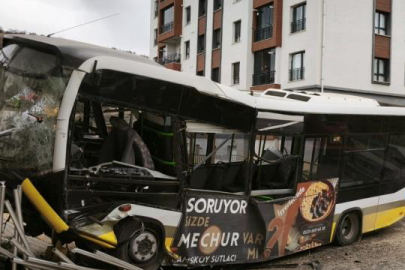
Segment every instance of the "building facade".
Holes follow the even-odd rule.
[[[165,66],[180,71],[205,76],[223,84],[231,86],[243,91],[255,93],[271,88],[294,89],[304,89],[320,91],[355,93],[359,95],[372,96],[378,95],[379,100],[391,102],[405,95],[405,7],[405,1],[400,0],[237,0],[152,0],[151,33],[150,56]]]

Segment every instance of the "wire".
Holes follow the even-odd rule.
[[[89,24],[106,19],[112,17],[119,15],[119,13],[115,13],[117,14],[114,14],[98,19],[88,22],[78,25],[65,29],[52,33],[46,36],[49,37],[50,37],[56,34],[70,30],[76,28]]]

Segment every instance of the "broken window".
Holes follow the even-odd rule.
[[[249,134],[237,133],[232,133],[232,131],[221,132],[217,130],[219,132],[213,133],[191,132],[187,133],[188,164],[191,170],[190,187],[197,189],[204,189],[228,192],[232,193],[245,191],[249,152]],[[207,130],[214,127],[207,125],[198,126],[198,122],[192,125],[188,123],[188,130],[191,131],[194,129]]]
[[[254,173],[252,183],[252,195],[257,196],[264,196],[265,199],[273,199],[281,197],[284,197],[293,193],[295,188],[298,162],[298,156],[294,155],[299,150],[299,139],[291,136],[283,136],[267,134],[257,135],[256,141],[255,152]]]
[[[56,128],[56,122],[62,96],[66,87],[68,71],[64,71],[55,55],[25,47],[14,45],[10,45],[2,49],[0,56],[0,169],[30,171],[26,176],[39,173],[43,174],[49,172],[52,168],[53,153]]]

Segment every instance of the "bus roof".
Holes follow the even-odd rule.
[[[28,46],[30,45],[38,48],[49,49],[59,55],[63,65],[74,68],[78,68],[87,60],[97,56],[107,56],[129,60],[141,63],[159,66],[160,65],[144,57],[126,52],[104,47],[81,42],[60,38],[35,35],[5,35],[4,38],[3,47],[10,43],[20,43]]]
[[[226,99],[252,107],[255,107],[255,103],[254,98],[233,88],[218,84],[205,77],[190,74],[171,70],[165,68],[159,64],[145,57],[113,49],[90,44],[61,38],[32,35],[6,35],[4,38],[4,46],[10,43],[17,43],[54,51],[60,57],[62,64],[73,68],[78,69],[88,60],[99,57],[109,57],[112,59],[123,60],[122,65],[130,68],[129,73],[131,73],[130,70],[134,70],[135,65],[137,70],[142,71],[144,66],[148,73],[138,74],[152,78],[155,78],[164,81],[185,85],[194,88],[202,93]]]
[[[166,69],[148,58],[108,48],[60,38],[31,35],[5,35],[4,40],[4,45],[11,43],[19,43],[45,49],[52,50],[59,55],[63,64],[77,69],[88,60],[100,58],[105,59],[114,59],[114,67],[118,67],[117,63],[122,63],[122,69],[131,74],[141,75],[160,80],[183,85],[194,88],[200,93],[220,98],[261,111],[300,115],[308,114],[384,115],[405,116],[405,107],[383,106],[373,99],[339,94],[270,89],[258,97],[254,97],[246,93],[224,85],[218,84],[204,77]],[[109,69],[108,63],[103,65],[103,68]]]
[[[99,70],[114,71],[139,76],[150,79],[157,83],[162,83],[159,89],[150,88],[147,92],[149,96],[157,95],[153,100],[160,101],[163,96],[171,96],[171,104],[167,103],[166,108],[170,108],[170,112],[177,111],[178,115],[198,121],[225,126],[229,128],[244,130],[250,130],[254,125],[257,112],[254,97],[232,88],[218,84],[204,77],[168,69],[145,57],[85,43],[59,38],[30,35],[5,35],[4,46],[14,43],[55,53],[63,65],[88,73]],[[193,102],[184,100],[183,95],[177,91],[177,96],[167,85],[171,83],[182,87],[174,87],[178,89],[186,89],[185,96],[192,98]],[[162,107],[156,102],[153,106]],[[95,95],[101,97],[101,92]],[[160,112],[165,112],[163,107]]]
[[[360,97],[352,95],[348,95],[331,93],[324,93],[305,91],[301,91],[273,89],[269,89],[256,98],[256,106],[259,111],[269,111],[281,113],[304,115],[302,114],[320,114],[343,115],[358,115],[405,116],[405,107],[384,106],[374,99]]]

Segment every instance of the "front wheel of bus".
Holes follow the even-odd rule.
[[[360,232],[360,220],[359,215],[354,212],[350,212],[345,214],[344,215],[341,219],[337,228],[336,237],[336,239],[339,245],[344,246],[349,245],[353,243],[358,239]]]
[[[154,270],[158,269],[163,259],[163,256],[161,240],[161,235],[158,229],[151,226],[146,225],[142,231],[142,226],[139,221],[128,220],[119,225],[117,232],[117,239],[119,243],[121,243],[117,249],[117,256],[121,259],[137,266],[145,270]]]

